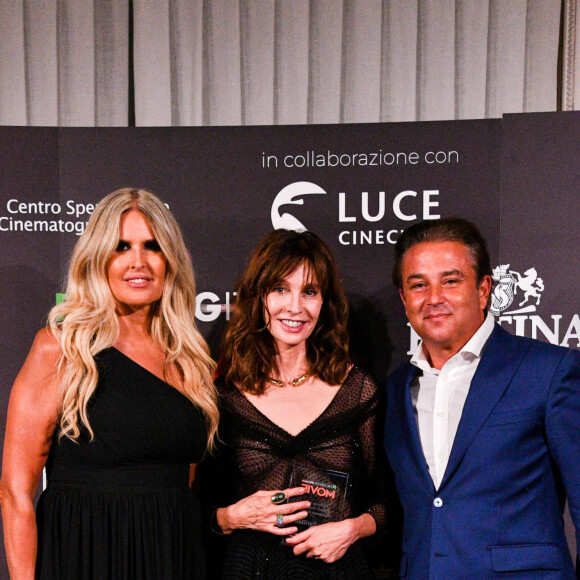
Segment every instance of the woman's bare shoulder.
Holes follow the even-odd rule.
[[[59,343],[49,328],[46,327],[39,330],[36,334],[30,350],[29,356],[34,354],[38,356],[45,357],[49,359],[57,359],[62,351]]]
[[[42,390],[50,386],[55,387],[58,382],[57,377],[57,371],[61,349],[60,345],[48,328],[44,328],[37,332],[29,352],[19,373],[14,384],[14,388],[17,392],[41,389]]]

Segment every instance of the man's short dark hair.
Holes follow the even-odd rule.
[[[469,221],[458,217],[452,217],[439,220],[426,220],[407,228],[398,239],[395,248],[395,261],[392,276],[393,282],[397,288],[402,289],[402,261],[406,252],[414,245],[425,242],[436,242],[455,241],[464,244],[467,248],[473,260],[478,286],[486,275],[492,274],[489,255],[486,242],[476,225]]]

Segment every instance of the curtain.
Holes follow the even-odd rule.
[[[128,3],[116,0],[0,0],[0,125],[65,126],[124,126],[128,125],[129,51]]]
[[[379,122],[500,117],[504,113],[580,109],[580,58],[574,58],[580,35],[576,0],[339,0],[0,0],[0,125],[95,126],[180,126]]]

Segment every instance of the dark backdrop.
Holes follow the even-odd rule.
[[[68,258],[93,204],[111,191],[126,186],[150,188],[169,204],[181,225],[195,264],[199,298],[196,318],[215,355],[227,319],[236,280],[245,259],[260,237],[273,227],[300,225],[321,235],[336,252],[351,307],[350,325],[353,357],[380,381],[415,348],[416,338],[408,326],[397,293],[391,284],[392,246],[399,232],[420,219],[460,215],[476,222],[488,240],[498,285],[494,308],[498,322],[511,331],[578,349],[580,345],[580,322],[578,312],[578,145],[580,113],[511,115],[495,120],[380,124],[213,128],[0,128],[0,282],[4,306],[0,322],[0,348],[5,358],[0,370],[0,427],[2,434],[10,387],[25,357],[36,330],[42,326],[58,292],[62,292]]]

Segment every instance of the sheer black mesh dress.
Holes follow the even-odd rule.
[[[385,524],[386,510],[381,484],[384,465],[375,455],[378,394],[376,383],[370,376],[355,367],[351,371],[331,402],[321,415],[296,436],[292,436],[267,418],[250,403],[235,386],[217,382],[221,397],[220,437],[223,442],[217,453],[200,466],[199,477],[206,508],[228,505],[259,490],[286,489],[293,468],[299,466],[314,474],[334,470],[350,474],[347,495],[338,519],[354,517],[366,512],[374,517],[379,531]],[[266,579],[372,579],[362,539],[351,546],[340,560],[330,564],[311,558],[295,555],[279,536],[262,532],[239,530],[226,537],[225,558],[223,562],[214,547],[212,561],[208,561],[208,567],[214,569],[212,578],[220,574],[226,580]]]

